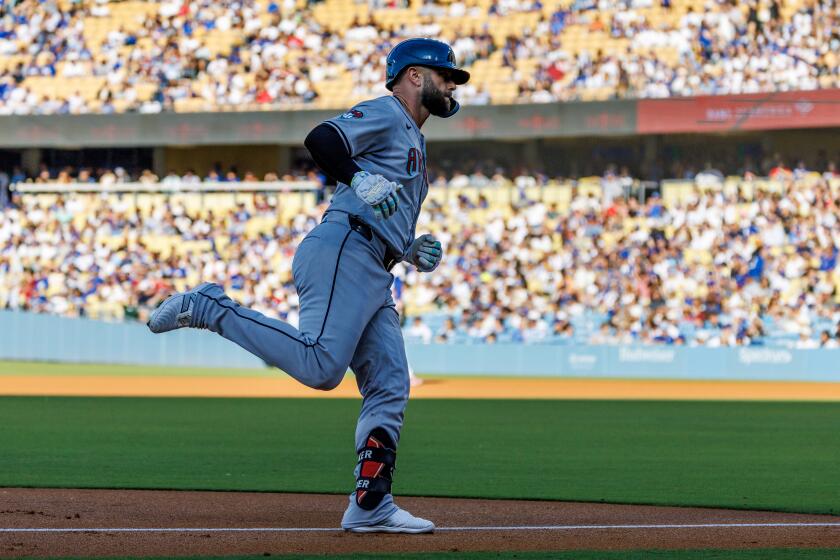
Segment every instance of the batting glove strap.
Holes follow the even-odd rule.
[[[386,219],[396,213],[398,206],[396,194],[402,185],[389,181],[381,175],[373,174],[363,171],[359,171],[353,176],[350,186],[357,195],[366,203],[372,206],[378,219]]]

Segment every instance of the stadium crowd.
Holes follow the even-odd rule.
[[[606,188],[616,177],[608,173],[592,188],[552,184],[483,183],[478,188],[467,175],[433,185],[417,230],[434,232],[445,245],[446,257],[435,274],[423,275],[400,263],[394,270],[396,299],[403,310],[406,338],[426,342],[511,342],[565,344],[785,345],[798,348],[837,347],[840,342],[840,223],[840,176],[832,170],[795,177],[791,169],[772,184],[744,178],[732,189],[708,176],[641,202]],[[0,219],[0,307],[73,316],[142,320],[171,290],[203,281],[219,281],[239,302],[296,324],[298,306],[289,271],[295,247],[320,218],[325,206],[311,203],[289,213],[285,207],[294,193],[251,193],[233,203],[203,207],[188,202],[183,194],[151,199],[141,212],[132,195],[72,194],[59,195],[15,195]]]
[[[408,36],[432,36],[450,41],[461,63],[470,68],[478,62],[509,73],[482,72],[457,93],[464,104],[497,103],[501,82],[516,82],[519,90],[501,102],[544,102],[578,99],[748,93],[840,87],[840,4],[835,0],[788,0],[786,11],[778,0],[764,0],[673,3],[669,0],[578,0],[555,3],[531,0],[424,2],[416,10],[415,23],[393,25],[372,11],[339,30],[314,15],[318,3],[281,0],[164,1],[151,3],[104,32],[94,32],[98,20],[106,21],[119,6],[104,0],[62,3],[51,0],[23,0],[0,16],[0,114],[41,114],[98,112],[290,108],[316,103],[331,83],[338,85],[338,94],[323,101],[332,108],[346,107],[354,100],[384,93],[384,58],[391,47]],[[534,14],[533,20],[503,37],[496,30],[499,22],[518,14]],[[408,7],[404,3],[371,0],[369,6],[380,11]],[[465,16],[485,22],[479,28],[451,26]],[[350,74],[350,88],[340,79]]]

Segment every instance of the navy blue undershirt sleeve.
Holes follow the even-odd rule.
[[[309,151],[316,164],[332,179],[349,185],[354,174],[362,170],[350,156],[346,141],[342,138],[341,133],[338,129],[326,123],[322,123],[313,129],[306,138],[304,144]]]

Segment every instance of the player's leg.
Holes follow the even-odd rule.
[[[410,388],[407,359],[397,313],[391,305],[378,310],[364,331],[351,363],[363,401],[356,429],[355,440],[359,461],[356,466],[357,490],[350,495],[349,504],[342,521],[342,527],[353,531],[430,532],[435,528],[431,522],[414,517],[395,505],[390,488],[397,447]]]
[[[189,326],[209,329],[232,341],[310,387],[328,389],[335,387],[344,376],[364,327],[383,302],[391,279],[367,240],[344,223],[327,221],[315,228],[299,246],[293,262],[293,273],[301,304],[299,329],[238,304],[228,297],[218,284],[206,284],[189,294],[183,294],[181,306],[191,309]]]

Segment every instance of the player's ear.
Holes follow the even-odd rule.
[[[422,67],[410,66],[406,72],[408,78],[413,85],[421,88],[423,84],[424,74]]]

